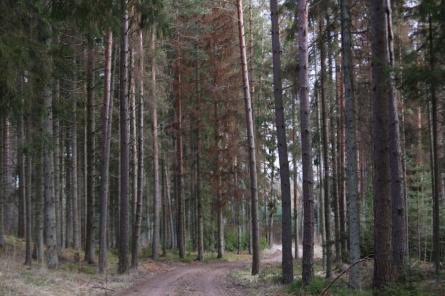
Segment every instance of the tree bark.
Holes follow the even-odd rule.
[[[153,155],[154,185],[154,198],[153,205],[154,213],[153,218],[154,220],[152,248],[152,255],[154,260],[158,260],[159,246],[160,220],[161,200],[160,179],[159,156],[158,126],[157,109],[156,72],[156,33],[155,28],[153,28],[151,41],[152,59],[151,63],[152,85],[152,107],[151,105],[152,119]],[[143,65],[141,63],[141,68]]]
[[[441,190],[441,185],[442,181],[440,177],[441,176],[440,167],[441,167],[439,153],[440,146],[439,139],[440,138],[438,125],[439,115],[439,107],[437,103],[436,88],[435,81],[432,79],[430,83],[430,88],[431,104],[432,108],[431,112],[432,122],[432,143],[431,147],[433,163],[433,168],[432,173],[434,181],[433,184],[433,259],[437,276],[440,270],[440,226],[439,217],[440,212],[439,205]],[[429,53],[429,61],[430,71],[434,74],[435,68],[435,60],[433,40],[432,18],[430,14],[428,21],[429,22],[428,29]]]
[[[44,181],[45,219],[45,228],[47,251],[47,264],[49,269],[54,269],[58,267],[57,233],[56,220],[56,214],[54,190],[54,156],[52,148],[53,136],[53,95],[48,84],[43,91],[43,100],[45,115],[43,122],[43,130],[48,138],[44,150]]]
[[[341,30],[342,52],[343,81],[345,90],[346,114],[346,165],[347,169],[346,176],[346,192],[348,204],[349,246],[349,259],[352,264],[360,259],[360,236],[359,232],[360,228],[357,186],[357,151],[356,128],[354,118],[354,98],[353,79],[352,56],[351,13],[350,0],[341,0]],[[356,265],[351,268],[349,275],[349,285],[354,289],[359,289],[359,267]]]
[[[32,175],[33,167],[32,156],[29,151],[26,156],[26,185],[25,216],[25,265],[30,266],[32,265],[32,179]],[[32,129],[32,125],[29,119],[27,123],[28,135],[28,140],[30,136],[30,132]]]
[[[136,212],[135,222],[133,232],[132,266],[133,267],[137,267],[138,263],[138,258],[140,246],[140,238],[142,219],[143,202],[144,182],[145,177],[144,170],[144,112],[145,114],[144,103],[145,99],[144,92],[144,64],[143,33],[141,28],[138,33],[139,34],[138,39],[139,65],[138,74],[139,76],[137,112],[137,124],[136,128],[138,133],[137,140],[137,160],[138,158],[137,169]],[[153,250],[153,258],[157,260],[157,248]],[[157,114],[152,114],[152,121],[158,120],[156,119]],[[154,158],[158,158],[156,148],[154,148]],[[157,141],[157,135],[153,134],[153,142]],[[155,172],[155,183],[156,181],[156,165],[154,166]],[[155,163],[158,160],[154,160]],[[155,97],[153,97],[154,101]],[[156,191],[156,184],[155,189]]]
[[[176,119],[176,183],[175,181],[176,188],[175,192],[176,192],[177,219],[176,223],[177,227],[176,232],[177,246],[179,250],[179,254],[180,258],[184,258],[185,254],[185,198],[183,192],[183,171],[184,167],[183,160],[183,131],[182,88],[181,57],[179,32],[177,32],[175,43],[176,49],[176,101],[175,105]]]
[[[310,120],[310,113],[308,89],[308,51],[307,47],[308,15],[308,10],[306,0],[298,0],[298,30],[299,80],[300,117],[301,125],[302,164],[303,166],[303,202],[304,220],[303,243],[303,263],[302,280],[304,285],[308,285],[312,281],[314,274],[313,270],[314,252],[314,232],[313,209],[314,205],[313,188],[312,150]]]
[[[95,264],[95,202],[96,196],[95,180],[96,176],[95,159],[95,104],[96,106],[95,97],[95,58],[96,60],[95,53],[94,42],[93,37],[88,36],[87,63],[87,110],[87,169],[84,174],[87,174],[87,206],[86,229],[85,254],[85,260],[90,264]]]
[[[388,27],[387,18],[385,12],[387,0],[371,1],[372,53],[372,78],[373,100],[373,133],[374,191],[374,248],[375,252],[374,257],[374,282],[373,284],[376,289],[381,289],[389,282],[393,279],[392,272],[391,231],[391,205],[389,145],[389,105],[391,93],[391,84],[388,69],[390,65],[388,49],[388,42],[387,33]]]
[[[43,174],[44,176],[43,167],[43,156],[40,152],[39,159],[37,168],[38,182],[36,182],[35,203],[34,213],[35,225],[34,234],[35,232],[34,245],[34,252],[33,256],[37,261],[40,265],[43,264],[44,256],[44,232],[43,213],[44,207],[43,203],[44,197],[44,181]]]
[[[128,82],[128,64],[129,42],[129,21],[127,1],[125,0],[121,0],[122,17],[121,22],[121,34],[120,79],[120,165],[120,208],[119,247],[119,257],[118,272],[123,273],[127,272],[129,268],[129,259],[128,255],[129,247],[129,166],[129,133]]]
[[[332,250],[330,224],[331,217],[330,202],[330,185],[329,181],[330,177],[329,173],[328,136],[328,125],[326,95],[326,50],[324,42],[327,41],[323,37],[325,28],[324,21],[325,21],[323,16],[319,21],[320,31],[319,40],[320,38],[320,53],[321,75],[320,79],[321,85],[321,110],[322,132],[322,142],[324,181],[323,187],[324,193],[324,205],[325,239],[326,261],[326,278],[330,278],[332,275]]]
[[[25,146],[25,131],[23,115],[23,108],[18,120],[17,127],[17,155],[18,177],[19,181],[18,198],[18,230],[17,235],[20,239],[25,237],[25,229],[26,225],[25,220],[26,220],[25,216],[26,192],[26,168],[25,170],[26,161],[24,152]]]
[[[390,163],[391,185],[390,185],[392,204],[392,239],[393,265],[396,279],[401,275],[405,261],[404,259],[406,251],[406,217],[404,197],[404,184],[401,142],[399,114],[398,107],[398,100],[395,88],[395,80],[394,73],[395,61],[393,40],[394,38],[392,28],[392,17],[391,0],[386,0],[385,4],[385,12],[387,24],[387,42],[389,59],[390,83],[388,107],[389,111],[389,141]]]
[[[112,55],[113,41],[112,30],[108,29],[105,38],[106,42],[105,47],[105,67],[104,90],[102,110],[102,130],[103,134],[102,155],[100,193],[100,211],[99,256],[99,272],[104,273],[107,267],[108,235],[107,237],[108,219],[109,179],[110,151],[111,137],[112,98],[111,90],[112,60]]]
[[[252,244],[252,275],[255,275],[259,273],[260,266],[259,245],[258,209],[258,199],[257,178],[256,155],[255,138],[253,116],[252,101],[251,97],[248,67],[247,60],[245,36],[244,31],[243,8],[242,0],[237,0],[238,28],[239,26],[239,39],[242,71],[245,107],[248,142],[249,163],[251,200],[251,210]]]
[[[283,102],[282,93],[281,66],[281,48],[279,36],[279,24],[278,5],[277,0],[271,0],[270,4],[272,27],[272,40],[273,62],[273,76],[275,107],[275,120],[277,131],[278,148],[280,167],[280,179],[282,207],[282,277],[283,283],[287,284],[293,281],[292,241],[292,206],[290,188],[290,180],[288,154]]]

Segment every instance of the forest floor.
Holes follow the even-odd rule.
[[[279,278],[279,272],[270,274],[262,272],[254,277],[250,273],[251,256],[247,254],[243,254],[239,255],[228,253],[225,259],[221,260],[212,259],[208,259],[203,263],[194,261],[187,264],[174,262],[170,262],[170,267],[167,271],[156,274],[151,274],[137,282],[134,286],[119,293],[120,296],[141,296],[145,295],[154,296],[208,296],[226,296],[269,295],[279,295],[282,288]],[[267,271],[274,270],[281,263],[281,246],[275,245],[270,249],[262,251],[261,269]],[[317,246],[315,249],[315,258],[321,258],[322,254],[321,247]],[[269,281],[265,277],[276,278],[279,280],[273,281]],[[298,253],[302,253],[301,246]]]
[[[76,253],[72,250],[66,250],[61,254],[59,270],[49,270],[34,262],[31,268],[23,266],[24,241],[13,237],[7,237],[7,246],[0,251],[0,296],[7,296],[54,296],[112,295],[119,296],[173,296],[177,295],[186,296],[196,295],[201,296],[253,296],[320,295],[332,280],[324,279],[321,247],[316,245],[315,252],[314,280],[310,286],[303,288],[301,284],[301,261],[294,261],[294,270],[295,280],[293,284],[285,286],[281,284],[281,247],[277,246],[262,252],[261,272],[253,277],[250,272],[251,255],[226,253],[224,260],[216,259],[216,253],[206,253],[204,262],[196,262],[196,253],[188,253],[186,258],[179,259],[176,253],[169,252],[158,261],[147,259],[149,252],[143,252],[139,267],[127,274],[117,275],[117,256],[110,251],[108,272],[104,275],[98,275],[95,266],[76,261]],[[422,262],[412,262],[405,284],[391,286],[381,296],[445,296],[445,274],[438,279],[434,276],[432,265]],[[347,274],[341,277],[329,290],[326,296],[336,295],[341,296],[372,296],[372,261],[360,263],[360,269],[362,290],[354,292],[347,288]],[[334,269],[334,277],[348,266],[344,265]]]

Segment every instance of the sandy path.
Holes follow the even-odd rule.
[[[242,262],[229,262],[203,263],[195,263],[187,265],[173,265],[171,270],[164,272],[157,273],[141,280],[135,285],[119,294],[122,296],[209,296],[239,296],[243,295],[243,287],[235,286],[227,279],[227,275],[234,270],[241,269],[249,266],[250,262],[246,261]],[[262,257],[262,263],[273,263],[281,261],[281,246],[275,246],[270,250],[265,251]],[[314,255],[318,257],[318,252]]]
[[[229,295],[239,295],[237,288],[232,286],[226,279],[227,275],[233,270],[242,268],[248,263],[242,262],[223,262],[219,263],[202,264],[196,263],[190,265],[174,267],[172,270],[156,274],[150,278],[144,279],[129,289],[122,292],[118,295],[127,296],[156,296],[197,295],[201,296],[208,295],[222,296]]]

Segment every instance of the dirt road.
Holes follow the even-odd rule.
[[[141,281],[134,286],[119,295],[125,296],[171,296],[182,295],[186,296],[193,295],[205,296],[210,295],[220,296],[231,295],[241,295],[238,288],[233,286],[227,279],[227,275],[233,270],[243,268],[247,263],[233,262],[216,263],[204,264],[197,263],[189,265],[176,267],[169,271],[160,273]]]
[[[237,296],[246,295],[244,288],[234,284],[227,278],[228,274],[235,270],[247,268],[251,262],[245,261],[243,262],[227,262],[182,264],[180,265],[175,264],[167,271],[148,276],[140,281],[135,285],[119,294],[122,296],[222,296]],[[281,261],[281,249],[279,246],[263,253],[262,264],[269,264]]]

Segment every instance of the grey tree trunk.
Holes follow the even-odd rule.
[[[25,265],[30,266],[32,265],[32,174],[33,168],[32,155],[28,152],[26,156],[26,189],[25,212]],[[29,119],[27,123],[28,135],[28,139],[29,139],[31,128],[32,130],[32,125]]]
[[[281,48],[279,35],[278,5],[277,0],[271,0],[270,5],[272,25],[272,40],[273,62],[273,78],[275,105],[275,120],[277,131],[278,148],[280,168],[280,182],[282,206],[282,277],[283,283],[287,284],[293,281],[292,241],[292,206],[290,188],[290,182],[289,165],[286,133],[282,92],[281,67]]]
[[[107,233],[108,223],[108,212],[109,190],[109,172],[110,156],[111,134],[112,104],[113,105],[111,90],[112,58],[113,39],[112,30],[109,29],[106,34],[105,38],[106,42],[105,49],[105,67],[104,92],[102,110],[102,130],[103,134],[102,155],[100,193],[100,217],[99,250],[99,272],[104,273],[107,267],[107,261],[108,239]]]
[[[389,115],[389,147],[391,156],[390,161],[391,187],[392,211],[392,241],[393,265],[396,278],[400,276],[403,271],[405,259],[406,249],[405,249],[407,240],[406,235],[406,216],[404,196],[404,182],[402,156],[400,126],[398,106],[398,100],[395,87],[395,80],[394,73],[395,61],[393,40],[394,38],[392,28],[392,12],[390,0],[386,0],[385,5],[385,11],[387,22],[387,41],[389,60],[389,70],[391,71],[390,82],[390,95],[388,103]]]
[[[47,85],[43,91],[43,101],[45,113],[43,124],[43,130],[48,138],[46,142],[46,147],[44,147],[44,177],[45,215],[45,228],[47,251],[47,264],[49,269],[53,269],[58,267],[57,233],[56,220],[55,195],[54,194],[54,156],[52,148],[53,138],[53,101],[53,97],[49,86]]]
[[[72,221],[73,237],[72,239],[74,248],[79,252],[81,245],[81,228],[79,208],[80,207],[79,196],[78,169],[78,145],[77,112],[77,103],[76,94],[72,97],[73,103],[72,124],[70,137],[71,143],[71,184],[70,188],[71,194],[71,206],[72,214],[71,212]],[[77,87],[74,85],[73,90]]]
[[[34,209],[35,225],[34,234],[35,232],[34,245],[34,252],[33,256],[41,266],[44,259],[44,228],[43,217],[44,203],[43,205],[44,197],[44,181],[43,174],[44,176],[43,165],[43,155],[40,153],[37,169],[38,182],[36,182],[35,191],[35,205]]]
[[[121,34],[120,79],[120,165],[120,206],[119,249],[119,257],[118,272],[123,273],[127,272],[129,268],[129,258],[128,254],[129,250],[129,110],[128,103],[129,99],[128,94],[128,64],[129,42],[129,21],[127,1],[125,0],[121,0],[122,17],[121,22]]]
[[[351,13],[350,0],[341,0],[341,25],[342,55],[343,81],[345,90],[346,142],[346,177],[346,192],[348,204],[349,246],[349,259],[352,264],[359,260],[360,256],[360,237],[359,232],[360,228],[357,186],[357,151],[356,128],[354,118],[354,99],[353,80],[352,57]],[[349,285],[354,289],[359,289],[359,266],[355,265],[351,269],[349,280]]]
[[[183,161],[183,122],[182,106],[181,63],[180,41],[179,32],[177,32],[176,41],[176,72],[177,93],[175,110],[177,130],[176,131],[176,183],[175,181],[176,189],[177,220],[176,223],[177,227],[176,232],[177,245],[179,250],[179,256],[184,259],[185,253],[185,198],[183,192],[183,172],[184,168]]]
[[[441,185],[442,181],[441,178],[440,165],[441,158],[439,157],[440,153],[440,144],[439,139],[440,137],[438,124],[439,116],[439,108],[436,93],[436,83],[431,79],[430,88],[431,104],[432,108],[431,112],[432,122],[432,136],[431,151],[433,162],[432,161],[433,167],[432,173],[433,179],[433,233],[433,259],[437,276],[440,270],[440,223],[439,218],[440,211],[439,204],[441,192]],[[429,19],[428,31],[429,51],[429,64],[431,72],[435,72],[435,59],[433,41],[433,35],[432,18],[430,14]]]
[[[201,151],[200,126],[201,122],[198,118],[196,124],[196,153],[195,157],[196,161],[196,189],[197,211],[197,242],[198,260],[203,262],[204,258],[204,223],[203,204],[201,192],[201,159],[200,155]],[[196,78],[197,102],[197,114],[201,114],[201,96],[200,81],[199,60],[200,59],[196,58]]]
[[[320,51],[321,77],[320,76],[321,88],[321,107],[322,141],[323,168],[324,176],[323,180],[324,200],[323,206],[324,206],[325,254],[326,252],[326,278],[330,278],[332,275],[332,251],[330,218],[331,214],[330,205],[330,184],[329,179],[330,179],[328,147],[328,125],[326,95],[326,82],[327,78],[326,65],[326,57],[325,38],[322,38],[325,29],[324,18],[323,16],[319,21],[320,32],[320,45],[319,43]]]
[[[23,115],[23,108],[18,120],[17,127],[17,156],[18,176],[19,180],[18,201],[18,229],[17,236],[21,238],[25,238],[25,229],[26,225],[25,220],[26,220],[25,216],[26,184],[26,171],[25,167],[26,165],[26,161],[24,151],[25,147],[25,131]]]
[[[138,133],[137,142],[137,160],[138,158],[137,167],[137,184],[136,197],[137,201],[135,222],[133,232],[132,267],[137,267],[138,263],[138,258],[140,246],[140,238],[142,219],[143,202],[144,182],[145,177],[144,170],[144,112],[145,114],[144,103],[145,99],[144,92],[144,59],[143,38],[143,34],[142,30],[139,30],[138,42],[139,64],[138,68],[139,82],[138,86],[137,120],[136,128]],[[152,114],[152,119],[153,121],[156,115]],[[153,252],[153,256],[155,259],[155,255]]]
[[[7,173],[7,158],[9,157],[8,152],[8,145],[7,139],[9,136],[9,123],[6,116],[2,118],[2,170],[3,174],[2,178],[2,192],[0,195],[0,248],[3,248],[5,246],[5,242],[4,211],[4,207],[6,200],[7,195],[6,194],[6,189],[8,181]]]
[[[304,285],[308,285],[312,281],[314,274],[313,270],[314,254],[314,232],[313,209],[314,205],[313,188],[313,180],[311,130],[310,125],[310,117],[309,96],[308,91],[309,87],[308,82],[308,52],[307,48],[308,20],[308,10],[306,0],[298,0],[298,29],[299,81],[300,117],[301,127],[302,162],[303,168],[303,213],[304,217],[303,244],[303,263],[302,280]]]
[[[388,40],[387,36],[388,25],[385,11],[386,7],[386,0],[371,1],[372,55],[372,78],[373,100],[373,131],[374,195],[374,248],[375,252],[374,257],[374,288],[380,289],[393,279],[392,272],[393,272],[391,246],[391,198],[390,177],[389,124],[390,117],[388,105],[390,101],[391,91],[391,83],[388,68],[390,64],[388,49]]]
[[[88,38],[87,61],[87,122],[87,168],[85,172],[87,176],[87,205],[86,228],[85,255],[85,260],[90,264],[95,264],[95,206],[96,192],[95,183],[96,174],[95,161],[95,132],[96,128],[95,123],[95,72],[95,54],[94,41],[90,35]]]
[[[161,200],[160,179],[159,156],[158,126],[157,111],[157,103],[156,80],[156,33],[155,28],[153,28],[151,41],[152,59],[151,71],[152,73],[152,105],[151,107],[152,119],[153,163],[154,177],[154,201],[153,205],[154,213],[153,218],[154,220],[152,248],[152,255],[154,260],[158,260],[159,246],[160,220]]]
[[[298,179],[297,156],[297,134],[296,129],[297,131],[296,120],[296,106],[295,97],[291,101],[292,130],[292,141],[293,145],[292,152],[292,160],[293,172],[292,176],[293,180],[293,200],[294,208],[293,212],[294,234],[294,258],[299,260],[299,252],[298,248],[299,243],[298,232]]]
[[[251,217],[252,239],[252,275],[255,275],[259,273],[260,265],[259,242],[258,210],[258,198],[257,177],[256,154],[255,137],[253,117],[252,101],[251,97],[248,67],[247,60],[244,26],[243,5],[242,0],[237,0],[238,28],[239,26],[239,40],[241,60],[243,83],[245,106],[246,122],[248,141],[249,162],[251,201],[250,213]]]

